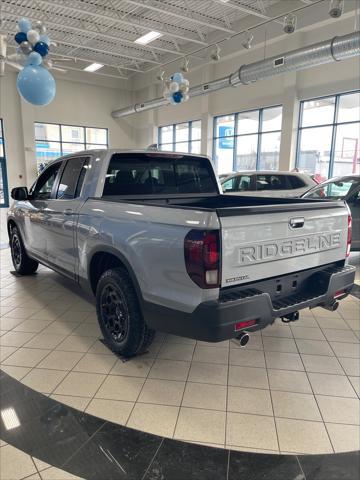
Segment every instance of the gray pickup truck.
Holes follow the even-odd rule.
[[[19,274],[33,274],[41,263],[89,288],[96,295],[97,313],[102,333],[113,351],[130,356],[145,350],[151,342],[156,330],[212,342],[236,337],[243,346],[249,340],[248,332],[264,328],[280,316],[285,321],[297,320],[299,309],[318,306],[333,310],[337,308],[339,299],[346,297],[353,285],[355,269],[347,264],[351,240],[351,217],[344,201],[246,197],[222,194],[210,160],[206,157],[179,153],[140,151],[99,150],[81,152],[58,159],[51,163],[28,191],[25,187],[13,188],[12,197],[15,201],[8,214],[8,230],[14,267]]]

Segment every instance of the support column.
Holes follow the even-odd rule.
[[[299,103],[297,95],[297,82],[296,84],[297,75],[295,71],[286,75],[284,83],[285,88],[283,98],[282,131],[280,149],[279,170],[288,171],[292,170],[295,166],[296,148],[299,107]]]

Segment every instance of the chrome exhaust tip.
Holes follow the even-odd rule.
[[[241,332],[237,337],[237,338],[239,342],[240,347],[245,347],[249,341],[250,338],[248,333],[246,332]]]
[[[331,303],[330,310],[331,311],[333,312],[337,310],[339,306],[339,302],[337,301],[335,301],[332,305]]]

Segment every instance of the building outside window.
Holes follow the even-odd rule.
[[[105,128],[98,128],[78,126],[43,123],[35,123],[35,135],[36,153],[37,167],[40,172],[48,162],[63,155],[73,153],[87,149],[106,149],[108,146],[108,130]]]
[[[297,150],[297,168],[316,175],[319,180],[323,180],[335,176],[360,173],[360,91],[302,101],[300,107]]]
[[[214,122],[213,160],[218,174],[222,174],[234,171],[253,170],[278,170],[281,135],[282,113],[282,105],[273,107],[265,108],[215,117]]]
[[[158,132],[158,148],[163,151],[171,151],[192,153],[196,154],[200,154],[201,150],[201,120],[196,121],[191,121],[183,123],[175,124],[159,127]]]
[[[0,208],[5,208],[9,206],[8,186],[6,165],[5,152],[4,136],[3,123],[0,117]]]

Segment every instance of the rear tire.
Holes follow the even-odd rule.
[[[121,268],[107,270],[102,275],[97,285],[96,294],[96,303],[98,320],[104,338],[110,349],[116,353],[129,357],[142,353],[149,347],[153,340],[155,335],[155,331],[149,328],[144,321],[139,302],[134,286],[126,270]]]
[[[21,275],[29,275],[35,273],[38,267],[39,263],[28,256],[25,248],[20,234],[17,227],[13,226],[11,229],[10,238],[10,242],[12,261],[14,267],[17,273]]]

